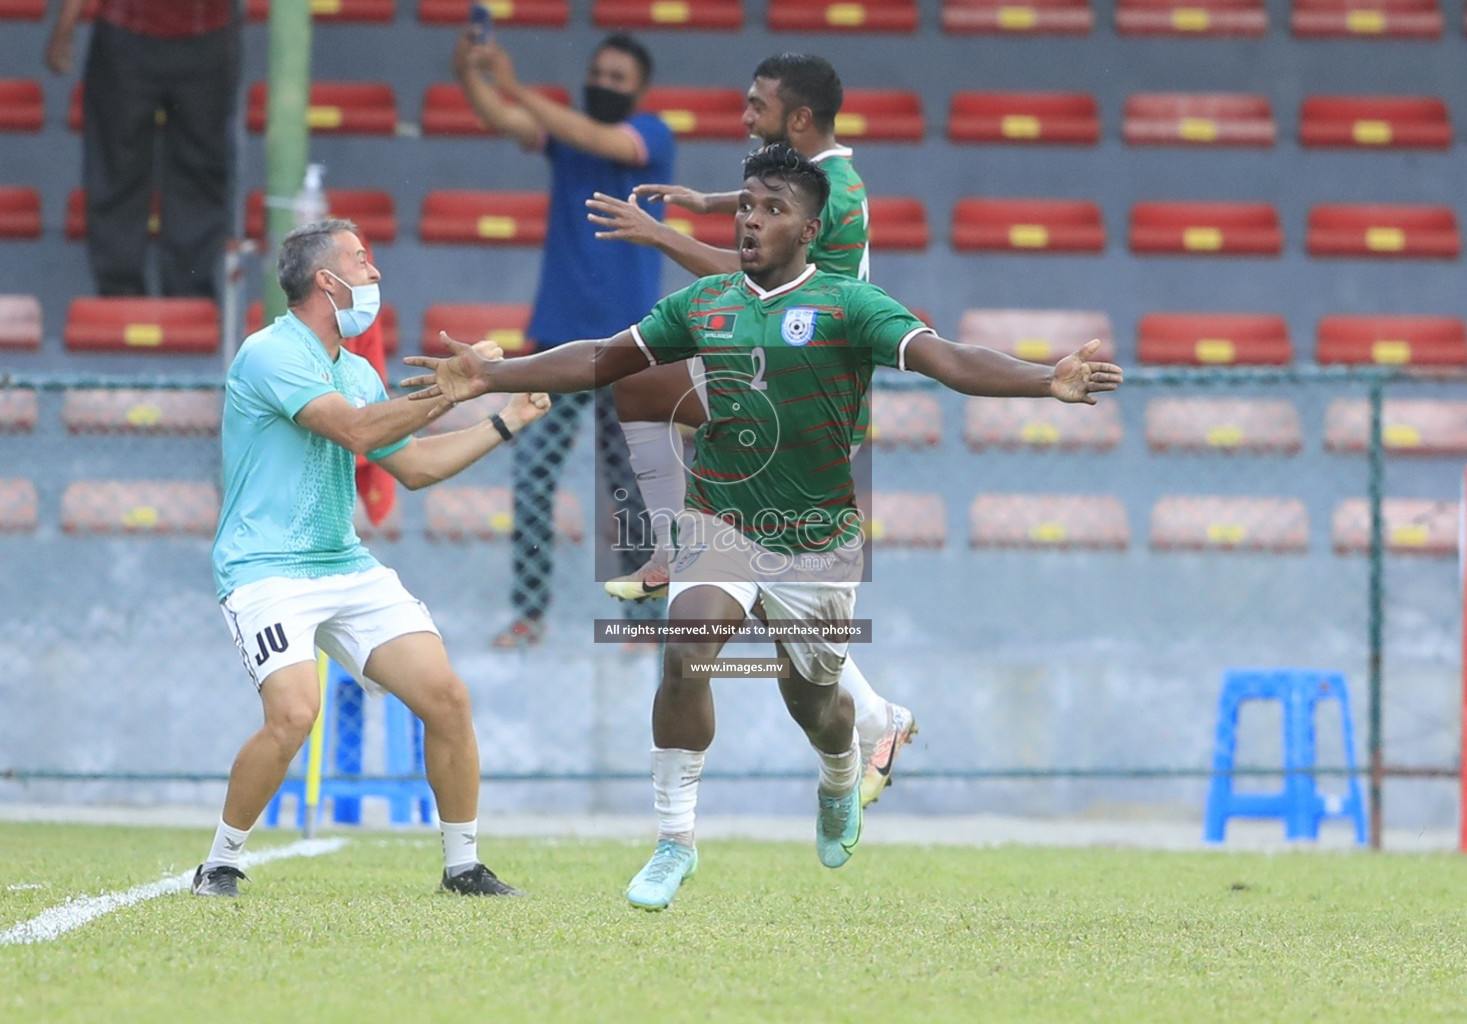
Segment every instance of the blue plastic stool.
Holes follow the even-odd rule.
[[[1229,817],[1278,818],[1284,820],[1286,839],[1317,839],[1321,820],[1346,817],[1354,822],[1357,843],[1366,843],[1365,815],[1360,782],[1354,771],[1356,766],[1351,713],[1343,673],[1312,670],[1276,669],[1272,670],[1232,670],[1226,671],[1219,703],[1212,779],[1207,803],[1204,838],[1211,842],[1222,842]],[[1247,700],[1279,700],[1283,707],[1283,790],[1278,793],[1234,793],[1232,785],[1239,707]],[[1350,772],[1345,796],[1318,794],[1314,774],[1316,752],[1314,718],[1315,707],[1320,700],[1339,700],[1346,765]]]
[[[385,773],[391,779],[361,779],[362,757],[365,694],[355,680],[333,661],[329,663],[324,712],[326,719],[333,773],[322,775],[320,802],[332,801],[334,822],[341,824],[360,824],[360,800],[364,797],[384,798],[389,802],[390,819],[393,824],[413,823],[415,809],[423,823],[435,822],[431,790],[424,776],[423,725],[396,696],[384,695]],[[297,828],[305,825],[305,776],[288,776],[267,807],[264,820],[270,828],[278,825],[282,797],[295,796]]]

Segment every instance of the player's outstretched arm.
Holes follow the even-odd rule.
[[[740,268],[739,257],[734,251],[716,248],[696,240],[657,220],[636,204],[635,194],[624,201],[597,191],[586,203],[589,221],[598,227],[595,237],[604,240],[620,240],[655,248],[698,277],[737,272]]]
[[[471,427],[431,437],[412,438],[406,446],[377,461],[408,489],[417,490],[449,479],[503,443],[504,439],[491,420],[487,419]],[[550,396],[543,394],[515,394],[499,416],[512,436],[517,435],[525,426],[542,416],[551,406]]]
[[[731,215],[737,212],[738,192],[703,193],[683,186],[651,183],[634,186],[634,195],[649,202],[663,202],[679,206],[695,213],[727,213]]]
[[[1090,361],[1101,343],[1094,339],[1052,367],[1024,361],[982,346],[960,345],[924,331],[908,343],[905,358],[907,368],[926,375],[963,394],[987,397],[1053,397],[1065,402],[1095,404],[1095,393],[1115,390],[1123,381],[1122,369],[1113,363]]]
[[[440,336],[451,353],[448,357],[408,356],[403,362],[430,372],[403,380],[400,386],[423,388],[409,397],[416,401],[447,398],[455,404],[491,392],[563,394],[596,389],[649,367],[650,361],[628,329],[609,339],[574,341],[544,352],[510,360],[487,360],[475,347],[456,341],[441,331]]]

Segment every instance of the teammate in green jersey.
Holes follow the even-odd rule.
[[[1095,393],[1115,390],[1123,380],[1119,366],[1089,360],[1100,344],[1094,340],[1051,367],[943,339],[874,285],[818,271],[805,260],[819,229],[829,180],[815,164],[781,143],[749,156],[735,220],[741,272],[703,278],[659,303],[644,321],[606,340],[571,342],[552,351],[509,361],[488,362],[470,347],[445,337],[450,358],[408,357],[407,362],[431,371],[402,383],[425,388],[415,398],[463,401],[491,391],[573,392],[607,385],[658,362],[700,355],[714,364],[709,420],[697,433],[694,483],[688,517],[694,534],[672,567],[670,622],[700,624],[704,634],[669,638],[653,710],[653,779],[660,834],[655,853],[626,889],[629,902],[646,909],[664,909],[697,866],[693,817],[703,760],[714,733],[711,663],[725,646],[719,630],[744,623],[755,599],[762,600],[773,624],[850,620],[860,568],[860,546],[851,543],[855,505],[849,453],[859,405],[875,363],[921,373],[965,395],[1049,398],[1094,404]],[[790,670],[779,686],[792,717],[804,730],[820,759],[816,845],[822,865],[844,865],[860,837],[859,765],[852,700],[837,684],[847,644],[828,634],[781,641],[776,647]]]
[[[820,166],[830,181],[830,194],[821,212],[821,230],[807,252],[809,261],[824,271],[864,280],[869,280],[869,213],[865,187],[851,162],[852,152],[837,141],[833,129],[844,97],[839,75],[826,59],[809,54],[781,54],[760,62],[748,91],[743,123],[751,136],[767,143],[785,142]],[[619,598],[633,600],[661,595],[667,586],[672,548],[672,525],[685,500],[685,468],[676,456],[680,443],[674,423],[696,428],[708,420],[703,361],[697,358],[641,372],[616,383],[613,391],[631,462],[651,518],[655,541],[653,557],[636,572],[606,581],[606,591]],[[840,682],[855,702],[863,768],[860,798],[863,806],[875,801],[890,782],[896,757],[918,729],[911,710],[876,693],[853,658],[847,658]],[[590,220],[601,228],[598,237],[654,246],[697,276],[738,271],[738,252],[702,244],[649,215],[631,198],[625,200],[598,193],[588,203]],[[739,192],[706,194],[675,185],[643,184],[633,191],[644,199],[677,204],[695,212],[726,212],[733,219]],[[862,402],[856,444],[864,439],[869,406]]]

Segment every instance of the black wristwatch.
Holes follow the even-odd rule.
[[[512,441],[515,437],[501,416],[497,412],[489,417],[489,421],[497,431],[504,441]]]

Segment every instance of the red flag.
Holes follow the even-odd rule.
[[[357,459],[356,480],[357,490],[372,525],[380,525],[390,513],[395,501],[395,480],[386,469],[359,455]],[[378,319],[364,332],[355,338],[344,340],[348,350],[367,359],[377,371],[386,386],[387,382],[380,312]],[[372,259],[370,243],[362,237],[368,260]]]

